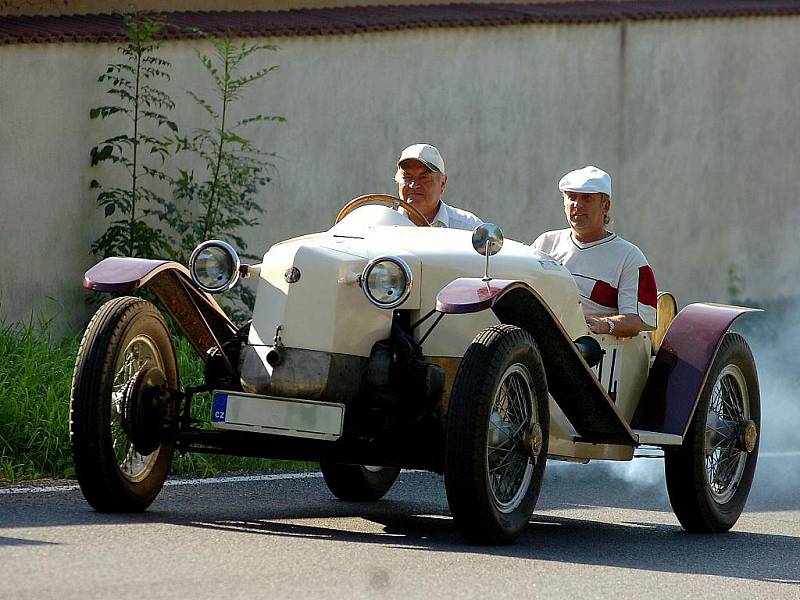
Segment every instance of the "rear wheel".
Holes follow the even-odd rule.
[[[339,499],[349,501],[377,501],[386,494],[399,476],[400,469],[393,467],[384,467],[335,463],[322,461],[320,465],[325,482],[332,493]]]
[[[445,482],[449,505],[457,527],[468,541],[481,544],[501,544],[513,542],[525,528],[538,499],[546,463],[549,429],[549,406],[544,369],[535,340],[524,330],[508,324],[487,328],[477,336],[465,354],[456,376],[448,408],[445,471]]]
[[[737,334],[729,333],[724,337],[710,370],[690,426],[683,443],[679,448],[667,450],[665,454],[665,471],[668,493],[674,511],[683,528],[691,532],[721,532],[729,530],[737,521],[745,505],[751,486],[757,461],[760,426],[760,402],[758,380],[753,357],[745,340]]]
[[[79,349],[73,377],[70,411],[70,436],[77,477],[83,494],[95,510],[107,512],[132,512],[145,510],[158,494],[169,471],[173,453],[173,445],[161,442],[165,419],[175,412],[175,406],[164,401],[164,389],[175,390],[179,388],[178,369],[171,337],[162,316],[152,304],[140,298],[120,297],[105,303],[92,318],[85,332]]]

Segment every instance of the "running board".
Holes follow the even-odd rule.
[[[684,440],[681,435],[665,433],[658,432],[639,430],[634,429],[633,432],[637,439],[639,445],[664,446],[680,446]]]

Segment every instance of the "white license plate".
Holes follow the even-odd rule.
[[[255,432],[286,436],[328,440],[337,440],[342,434],[345,406],[341,404],[290,398],[283,398],[234,392],[214,391],[211,415],[211,422],[215,428]]]

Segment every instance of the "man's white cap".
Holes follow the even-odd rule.
[[[559,181],[559,190],[583,193],[602,193],[607,194],[610,198],[612,189],[612,183],[610,175],[604,171],[592,165],[583,168],[569,172]]]
[[[419,143],[407,147],[402,152],[398,161],[398,167],[401,167],[402,163],[411,159],[419,161],[425,165],[429,170],[445,174],[445,168],[444,161],[438,149],[430,144]]]

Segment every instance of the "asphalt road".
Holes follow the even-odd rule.
[[[669,507],[659,460],[640,460],[622,465],[577,465],[550,463],[540,502],[528,528],[516,545],[505,547],[477,547],[464,544],[449,517],[442,478],[428,473],[404,472],[385,500],[370,504],[348,504],[332,498],[319,475],[283,479],[205,482],[171,481],[147,513],[136,515],[106,515],[93,512],[70,482],[49,482],[34,489],[0,488],[0,599],[147,599],[358,598],[611,598],[800,599],[800,455],[761,457],[756,484],[744,515],[733,531],[722,535],[695,535],[683,533]]]

